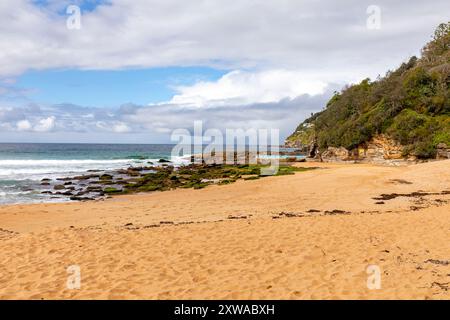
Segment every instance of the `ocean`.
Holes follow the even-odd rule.
[[[162,158],[171,160],[176,164],[187,162],[180,157],[171,159],[171,152],[174,145],[152,144],[141,145],[137,144],[22,144],[0,144],[0,204],[30,203],[66,201],[66,200],[52,198],[48,195],[42,194],[39,189],[40,181],[45,178],[54,179],[84,173],[89,170],[111,170],[129,167],[146,165],[150,161],[156,161]]]

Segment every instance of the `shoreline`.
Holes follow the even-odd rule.
[[[0,167],[4,166],[1,171],[0,194],[6,197],[1,199],[0,205],[48,203],[72,201],[80,201],[104,199],[113,194],[137,193],[135,191],[146,191],[165,190],[162,182],[157,176],[154,183],[145,176],[151,173],[166,172],[172,167],[174,172],[180,169],[186,168],[186,174],[192,175],[196,174],[194,166],[202,165],[206,170],[210,170],[209,165],[222,163],[218,157],[212,156],[199,159],[192,155],[178,156],[166,155],[156,159],[145,156],[134,155],[121,158],[99,159],[95,160],[89,159],[64,159],[58,160],[54,159],[46,160],[42,159],[2,160]],[[223,164],[233,166],[233,162],[238,161],[238,165],[244,163],[259,165],[262,160],[258,159],[257,154],[238,153],[224,151],[223,155],[228,161]],[[183,184],[165,183],[168,188],[185,187]],[[135,190],[135,182],[144,182],[139,185],[143,190]],[[199,181],[189,181],[197,187],[203,187]],[[150,190],[144,187],[151,184]],[[24,164],[28,164],[26,168],[21,168]],[[303,156],[296,155],[296,160]],[[204,159],[210,162],[205,163]]]
[[[70,201],[80,201],[105,200],[112,195],[142,192],[148,192],[167,189],[159,187],[157,183],[150,183],[151,190],[135,190],[132,185],[138,180],[143,178],[149,173],[165,170],[164,166],[172,167],[176,170],[182,166],[189,167],[195,164],[204,166],[209,171],[208,165],[221,164],[224,159],[230,160],[234,159],[235,165],[243,164],[258,165],[267,164],[270,159],[274,159],[278,156],[273,157],[250,152],[237,153],[230,151],[224,151],[213,155],[192,156],[179,157],[174,161],[165,158],[153,159],[146,157],[137,157],[125,159],[95,160],[72,160],[79,163],[100,162],[114,163],[123,162],[129,162],[127,166],[106,168],[98,167],[92,167],[83,171],[63,172],[41,173],[39,178],[34,177],[27,180],[21,178],[17,180],[5,178],[8,183],[0,191],[6,198],[0,202],[0,206],[47,203],[62,203]],[[375,161],[357,159],[349,160],[333,159],[335,160],[326,159],[319,161],[295,150],[286,146],[280,146],[279,159],[281,165],[290,166],[295,163],[319,163],[322,167],[324,163],[347,164],[364,164],[384,166],[408,166],[414,164],[441,161],[434,159],[410,161],[406,159]],[[192,185],[202,188],[205,183],[198,181]],[[46,163],[53,162],[58,163],[58,160],[41,160]],[[225,164],[233,166],[232,161]],[[185,187],[182,185],[177,185],[171,187]],[[34,163],[36,160],[24,160]],[[215,183],[214,181],[209,181],[205,184]],[[129,161],[137,161],[135,164]]]
[[[398,167],[380,166],[368,164],[300,163],[296,166],[318,166],[322,169],[247,181],[239,180],[232,184],[209,186],[201,190],[181,189],[143,194],[122,195],[103,201],[0,206],[0,257],[5,263],[0,270],[5,276],[0,279],[0,298],[60,299],[64,298],[195,299],[288,299],[375,298],[450,299],[449,292],[445,288],[450,272],[448,264],[448,227],[450,223],[450,183],[450,160]],[[376,263],[383,269],[383,290],[369,290],[365,287],[366,265]],[[79,263],[82,270],[82,289],[66,290],[66,266]],[[388,195],[385,200],[376,200],[383,195]]]

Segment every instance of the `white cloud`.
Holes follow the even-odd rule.
[[[115,124],[112,129],[113,132],[118,133],[126,133],[131,131],[131,130],[127,124],[121,122],[116,124]]]
[[[181,128],[191,129],[195,120],[203,120],[205,129],[214,128],[221,130],[240,128],[244,129],[273,128],[279,129],[282,139],[289,134],[298,123],[312,112],[320,111],[338,86],[332,85],[326,88],[323,94],[311,95],[305,94],[292,99],[288,98],[273,102],[264,102],[236,105],[217,105],[207,108],[169,103],[145,106],[129,104],[116,108],[107,109],[103,108],[91,108],[68,104],[49,106],[32,105],[20,108],[0,108],[0,133],[3,141],[29,141],[38,138],[42,141],[64,141],[77,142],[76,137],[83,137],[89,141],[97,141],[116,142],[167,143],[173,130]]]
[[[307,94],[314,95],[323,93],[327,85],[325,82],[309,77],[300,72],[284,70],[267,70],[269,71],[253,72],[234,71],[225,75],[215,82],[200,82],[190,86],[177,87],[179,94],[174,96],[169,103],[173,104],[197,107],[233,106],[246,105],[254,103],[262,103],[277,102],[286,98],[293,99],[303,94]]]
[[[36,124],[33,128],[34,131],[39,132],[47,132],[52,130],[55,126],[55,122],[56,118],[54,116],[50,116],[50,117],[39,120],[38,124]]]
[[[4,109],[0,108],[0,114],[4,120],[10,120],[8,121],[4,121],[2,128],[5,131],[30,132],[49,132],[55,129],[56,119],[55,115],[50,115],[47,117],[41,118],[41,109],[37,106],[33,107],[29,106],[26,108],[6,108]],[[67,119],[71,119],[72,115],[68,115]],[[21,119],[16,121],[15,119]]]
[[[89,119],[93,119],[95,117],[93,113],[88,113],[90,114],[82,115],[82,118]]]
[[[105,120],[98,121],[95,123],[93,127],[98,129],[102,131],[104,131],[116,133],[127,133],[132,131],[132,129],[126,123],[122,122],[110,121],[110,119],[103,119]],[[86,129],[91,129],[93,128],[89,128],[89,124]],[[110,113],[107,117],[111,117]]]
[[[119,110],[120,119],[136,130],[144,132],[170,133],[174,129],[182,128],[191,129],[195,120],[202,120],[205,128],[213,128],[221,130],[241,128],[245,130],[249,129],[270,128],[279,129],[282,139],[292,132],[299,122],[313,112],[320,111],[334,92],[339,87],[332,85],[327,87],[323,94],[311,95],[305,94],[292,99],[286,98],[279,101],[271,102],[244,104],[232,106],[227,105],[205,108],[176,104],[162,104],[156,105],[127,107]]]
[[[17,130],[20,131],[28,131],[32,129],[32,127],[31,123],[27,120],[22,120],[17,122]]]
[[[432,6],[427,2],[416,0],[407,2],[380,0],[382,22],[380,31],[368,30],[366,25],[368,1],[349,0],[344,3],[330,0],[319,1],[301,0],[271,0],[256,2],[252,0],[229,1],[225,0],[208,1],[196,0],[187,1],[171,0],[112,0],[110,5],[100,5],[94,11],[82,13],[82,30],[67,30],[65,16],[58,15],[53,11],[62,7],[53,5],[46,9],[38,7],[28,0],[2,0],[0,4],[0,62],[1,68],[0,77],[12,76],[31,69],[65,68],[108,69],[193,65],[221,66],[230,69],[290,69],[319,72],[324,75],[323,81],[339,72],[358,78],[377,74],[397,65],[408,56],[417,53],[439,23],[447,21],[450,4],[449,0],[434,0]]]
[[[106,122],[102,121],[97,121],[95,124],[95,128],[102,130],[108,130],[108,128],[110,128]]]
[[[71,0],[50,0],[48,9],[36,7],[30,0],[1,0],[0,6],[0,94],[16,97],[27,93],[14,88],[16,77],[25,71],[59,68],[90,69],[112,69],[178,66],[209,66],[232,70],[217,81],[199,82],[190,86],[176,87],[177,93],[171,100],[161,104],[145,106],[128,105],[117,108],[90,108],[73,105],[10,107],[0,107],[0,130],[4,138],[8,132],[12,138],[21,134],[29,140],[29,131],[34,131],[35,135],[64,137],[69,134],[85,134],[91,139],[92,132],[115,141],[116,137],[134,134],[166,134],[177,128],[189,128],[195,120],[203,120],[207,128],[280,128],[282,137],[289,134],[297,124],[312,112],[322,109],[334,90],[339,90],[341,86],[334,83],[353,82],[368,76],[373,77],[395,67],[410,55],[417,54],[439,23],[448,21],[449,0],[435,0],[431,6],[428,2],[416,0],[406,2],[379,0],[382,22],[380,30],[367,30],[366,25],[366,8],[373,2],[357,0],[340,1],[280,0],[257,1],[249,0],[232,1],[224,0],[209,1],[197,0],[186,1],[172,0],[112,0],[112,5],[100,5],[95,11],[82,13],[82,30],[67,30],[66,17],[58,15]]]

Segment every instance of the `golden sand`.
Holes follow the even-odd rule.
[[[93,202],[4,206],[0,208],[0,299],[64,299],[77,298],[100,299],[394,299],[450,299],[450,195],[444,191],[450,191],[450,160],[400,167],[390,167],[358,164],[346,165],[305,163],[301,166],[321,166],[316,170],[297,173],[291,176],[268,177],[259,180],[239,181],[231,185],[211,186],[201,190],[183,189],[147,194],[115,197],[109,200]],[[67,289],[67,266],[78,265],[81,272],[81,289]],[[368,289],[368,265],[378,266],[381,273],[381,289]],[[405,195],[388,200],[373,200],[381,195],[395,193]],[[419,195],[412,192],[433,193]]]

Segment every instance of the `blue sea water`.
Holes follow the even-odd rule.
[[[171,160],[176,164],[186,162],[182,157],[170,158],[173,145],[151,144],[146,145],[130,144],[9,144],[0,144],[0,204],[58,201],[58,199],[50,199],[48,195],[41,194],[39,187],[41,179],[47,178],[54,179],[84,173],[89,170],[111,170],[133,166],[140,166],[145,165],[150,161],[156,161],[162,158]]]

